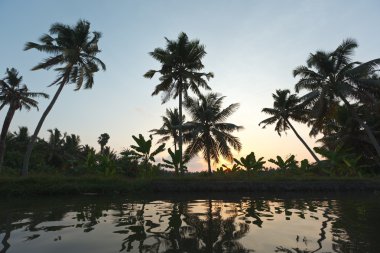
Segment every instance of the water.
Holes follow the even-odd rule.
[[[288,196],[283,197],[237,196],[170,196],[143,197],[138,200],[126,197],[112,198],[108,197],[86,196],[78,198],[53,198],[4,200],[0,205],[0,253],[36,252],[41,253],[131,252],[283,252],[287,253],[310,252],[380,252],[380,235],[378,231],[380,224],[380,195],[357,195],[320,197]]]

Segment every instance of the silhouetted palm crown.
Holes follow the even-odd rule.
[[[84,84],[84,88],[92,88],[94,81],[93,74],[99,70],[99,67],[104,70],[106,69],[105,64],[95,55],[101,51],[98,48],[98,42],[101,36],[100,32],[93,32],[92,37],[89,31],[90,27],[90,22],[83,20],[79,20],[77,24],[73,27],[59,23],[53,24],[49,31],[50,35],[46,34],[39,39],[41,43],[28,42],[25,47],[25,50],[34,49],[54,55],[48,58],[47,58],[33,68],[32,70],[56,68],[54,69],[59,72],[58,78],[50,85],[61,83],[62,84],[66,84],[70,82],[76,84],[76,90],[80,89]]]
[[[162,138],[157,141],[157,143],[163,143],[167,141],[171,138],[172,138],[174,142],[174,146],[176,147],[176,143],[178,142],[178,129],[180,124],[185,122],[185,116],[183,115],[181,121],[177,108],[173,109],[175,110],[167,109],[166,111],[166,115],[161,117],[164,123],[160,129],[153,129],[149,132],[153,132],[156,135],[164,136]]]
[[[295,86],[297,92],[304,89],[310,91],[309,96],[314,97],[312,101],[312,117],[321,118],[334,108],[331,107],[335,101],[342,99],[347,105],[347,98],[363,102],[373,101],[373,91],[378,90],[380,84],[378,80],[374,80],[369,78],[376,70],[376,66],[380,63],[380,59],[371,60],[365,63],[355,62],[350,61],[354,49],[358,46],[355,40],[351,39],[347,39],[332,52],[317,51],[315,54],[311,54],[307,60],[307,66],[299,66],[293,72],[294,76],[302,77]]]
[[[238,138],[232,135],[231,133],[242,129],[242,127],[231,123],[223,123],[232,113],[236,111],[239,106],[237,103],[229,105],[226,109],[222,109],[222,104],[224,97],[220,96],[216,93],[210,93],[200,99],[188,98],[186,105],[187,109],[190,114],[192,121],[185,123],[184,128],[187,133],[185,136],[185,142],[189,143],[185,153],[192,156],[199,152],[203,152],[203,156],[207,161],[208,157],[216,162],[219,162],[219,155],[221,155],[227,159],[232,160],[232,154],[229,146],[239,151],[242,146]]]
[[[32,98],[41,97],[48,98],[48,94],[37,92],[30,92],[25,84],[21,84],[22,80],[22,76],[18,76],[17,70],[13,68],[7,69],[6,73],[7,75],[5,79],[0,81],[0,99],[1,107],[2,109],[5,105],[9,105],[15,109],[15,110],[24,108],[29,110],[33,107],[38,108],[38,102]]]
[[[162,65],[160,70],[150,70],[143,76],[147,78],[152,78],[157,72],[161,74],[160,79],[159,77],[160,83],[156,86],[152,95],[156,95],[161,92],[164,92],[163,103],[167,102],[171,97],[176,98],[182,91],[187,98],[187,90],[191,89],[195,94],[200,95],[199,87],[210,89],[204,77],[208,78],[213,77],[213,73],[198,72],[203,69],[202,59],[206,54],[204,46],[199,43],[199,40],[194,40],[190,41],[185,33],[181,33],[178,37],[177,41],[170,40],[166,38],[167,45],[165,49],[161,48],[157,48],[152,52],[150,54],[153,58],[160,62]]]
[[[273,108],[265,108],[261,111],[272,116],[262,121],[259,125],[264,124],[263,129],[268,125],[276,123],[275,130],[279,135],[289,129],[289,124],[288,120],[291,119],[295,121],[304,123],[307,122],[307,116],[308,110],[303,107],[299,99],[296,94],[290,94],[290,91],[286,89],[282,90],[278,89],[275,94],[272,94],[273,100],[274,98]]]

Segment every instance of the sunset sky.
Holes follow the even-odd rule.
[[[204,59],[205,71],[214,71],[215,77],[209,83],[213,90],[226,96],[225,107],[232,103],[240,103],[239,109],[228,121],[245,127],[243,131],[236,133],[243,145],[242,151],[235,156],[245,156],[252,151],[268,159],[277,155],[286,156],[294,153],[299,161],[304,158],[313,159],[291,131],[279,137],[272,126],[262,130],[257,124],[268,116],[260,112],[263,108],[272,106],[272,94],[277,89],[289,89],[294,93],[294,85],[297,81],[292,75],[292,69],[304,64],[309,53],[319,50],[334,50],[345,38],[355,38],[359,44],[354,60],[365,61],[380,57],[380,42],[379,23],[380,1],[326,0],[314,1],[294,0],[262,1],[196,0],[188,1],[170,0],[142,1],[48,0],[0,0],[0,78],[4,78],[6,67],[13,67],[19,70],[30,90],[54,94],[56,87],[47,87],[55,78],[55,71],[29,71],[32,67],[49,55],[35,51],[23,51],[24,44],[29,41],[36,42],[41,35],[48,32],[51,25],[56,22],[73,25],[81,18],[91,22],[91,30],[103,32],[99,45],[102,51],[98,56],[107,64],[107,71],[95,73],[95,84],[92,90],[73,91],[73,84],[66,87],[45,122],[39,136],[46,139],[48,129],[58,128],[63,132],[79,134],[83,144],[88,144],[99,149],[97,141],[99,135],[106,132],[111,136],[108,146],[119,152],[133,143],[132,135],[142,134],[148,137],[148,130],[162,126],[161,118],[167,108],[178,106],[178,102],[174,100],[162,105],[160,96],[150,96],[158,80],[144,79],[143,74],[150,69],[159,69],[159,64],[147,54],[155,48],[165,46],[164,37],[175,39],[182,30],[192,39],[199,39],[206,47],[207,54]],[[49,101],[40,99],[39,110],[17,112],[10,128],[13,133],[20,126],[28,126],[31,134]],[[312,147],[316,140],[308,138],[308,127],[295,124],[300,133]],[[189,167],[193,171],[207,168],[201,159],[193,159]],[[6,110],[2,110],[0,117],[2,122]]]

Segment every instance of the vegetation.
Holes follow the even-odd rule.
[[[218,163],[220,154],[221,156],[231,161],[233,160],[233,156],[231,152],[230,146],[239,152],[241,148],[241,144],[239,139],[231,134],[232,132],[241,130],[243,127],[230,123],[223,123],[232,113],[236,111],[240,104],[232,104],[222,110],[222,104],[224,97],[216,93],[209,93],[198,100],[190,97],[187,99],[186,106],[193,121],[188,122],[183,126],[187,134],[185,136],[185,142],[189,144],[185,153],[191,157],[201,152],[208,165],[208,173],[212,174],[211,165],[211,159]]]
[[[160,83],[156,86],[152,95],[156,95],[161,92],[164,94],[162,98],[163,103],[167,102],[171,97],[176,98],[178,97],[179,107],[179,119],[183,119],[182,105],[183,107],[183,96],[187,98],[189,89],[193,91],[196,95],[201,95],[199,88],[211,89],[208,85],[205,79],[209,80],[214,75],[211,72],[207,73],[200,72],[204,67],[202,60],[206,53],[204,46],[200,44],[199,40],[194,40],[190,41],[185,33],[180,33],[177,41],[166,39],[167,44],[165,49],[161,48],[157,48],[149,54],[162,65],[160,70],[150,70],[143,76],[147,78],[152,78],[156,73],[160,73]],[[181,120],[178,129],[179,137],[180,167],[182,171],[183,141],[182,122]]]
[[[54,70],[58,72],[58,76],[56,80],[52,82],[50,86],[55,85],[59,86],[53,98],[41,117],[34,132],[29,141],[24,158],[21,174],[25,176],[28,174],[30,157],[39,132],[45,119],[51,110],[65,85],[72,83],[76,84],[75,90],[80,90],[84,84],[84,89],[91,89],[94,83],[94,73],[99,72],[99,67],[105,71],[106,65],[96,56],[100,51],[98,47],[98,42],[101,37],[101,33],[97,32],[92,32],[93,37],[90,34],[90,22],[83,20],[79,20],[76,25],[72,27],[59,23],[53,24],[49,31],[50,35],[44,34],[40,39],[40,44],[32,42],[26,43],[25,50],[35,49],[42,52],[46,52],[53,55],[35,66],[32,70],[49,69],[55,66]]]
[[[29,110],[32,108],[38,108],[38,102],[32,98],[43,97],[48,98],[48,94],[42,93],[30,92],[25,84],[21,84],[22,80],[22,76],[19,76],[18,71],[13,68],[6,70],[6,77],[2,80],[0,80],[0,99],[1,103],[0,110],[5,106],[8,105],[8,111],[5,117],[3,125],[0,136],[0,173],[2,167],[6,146],[6,137],[11,123],[16,110],[20,110],[24,109]]]
[[[300,99],[294,94],[290,94],[290,90],[276,90],[276,94],[272,94],[274,101],[273,108],[265,108],[262,110],[264,113],[272,115],[271,117],[266,119],[262,121],[259,125],[264,124],[263,129],[269,124],[277,123],[275,129],[281,137],[281,132],[285,132],[290,127],[297,137],[304,145],[316,161],[319,162],[319,159],[298,133],[288,119],[294,120],[298,122],[305,123],[307,122],[307,110],[301,102],[300,104]]]
[[[140,137],[132,136],[135,141],[137,145],[131,145],[132,151],[135,156],[142,161],[146,173],[148,173],[149,167],[149,161],[154,162],[155,162],[155,158],[154,157],[165,150],[165,143],[161,144],[158,148],[153,151],[151,151],[152,145],[152,136],[149,136],[150,140],[145,140],[145,139],[140,133],[139,136]]]
[[[251,152],[250,154],[245,157],[241,157],[240,160],[239,160],[235,158],[233,159],[236,164],[245,168],[245,170],[250,171],[259,171],[263,169],[265,164],[264,157],[260,157],[259,159],[256,159],[254,152]]]
[[[178,175],[180,170],[181,170],[181,174],[184,174],[187,170],[187,166],[184,164],[188,163],[191,157],[187,155],[183,158],[182,164],[182,168],[180,168],[180,159],[181,159],[179,150],[176,150],[174,153],[169,147],[168,151],[171,160],[163,159],[165,158],[162,159],[164,163],[159,165],[161,165],[164,168],[170,169],[174,169],[175,174]]]
[[[111,136],[105,132],[98,137],[100,152],[87,145],[82,145],[80,135],[63,133],[57,128],[48,130],[51,136],[46,140],[37,137],[42,125],[64,87],[71,83],[76,85],[75,90],[92,88],[94,81],[94,74],[101,69],[105,70],[105,64],[96,56],[99,52],[98,43],[102,35],[98,32],[90,32],[90,23],[80,19],[74,27],[58,23],[51,26],[48,34],[42,36],[39,43],[28,42],[24,50],[35,49],[52,55],[33,68],[34,70],[55,68],[57,78],[50,86],[57,85],[58,89],[40,119],[34,133],[30,136],[27,127],[20,127],[17,132],[9,133],[9,127],[16,110],[36,108],[38,103],[35,98],[48,96],[43,93],[30,92],[15,69],[7,69],[6,77],[0,81],[0,109],[8,108],[0,138],[0,169],[3,177],[9,176],[11,181],[20,173],[25,176],[31,171],[33,175],[41,174],[50,176],[103,178],[107,180],[138,178],[148,181],[153,178],[191,178],[198,180],[213,173],[212,162],[219,163],[221,156],[233,164],[222,164],[215,172],[214,178],[221,177],[254,180],[266,178],[273,179],[296,176],[300,178],[329,177],[365,177],[379,174],[380,154],[379,138],[380,128],[380,79],[376,74],[379,70],[380,58],[363,63],[351,60],[354,49],[358,46],[355,40],[348,39],[331,52],[320,51],[310,54],[306,66],[299,66],[292,72],[298,79],[295,85],[296,93],[306,90],[307,94],[292,94],[289,89],[277,89],[273,95],[273,108],[264,108],[262,112],[271,115],[259,123],[264,127],[275,124],[274,130],[280,135],[291,129],[316,161],[312,163],[307,160],[297,161],[294,154],[284,158],[277,156],[266,161],[261,157],[257,159],[254,151],[239,158],[233,157],[232,150],[240,151],[243,145],[233,133],[242,129],[238,124],[224,122],[238,109],[239,104],[235,103],[223,108],[222,103],[225,97],[215,92],[202,94],[201,89],[210,90],[208,80],[213,77],[213,73],[202,72],[204,68],[202,61],[206,54],[205,47],[197,40],[190,40],[185,33],[180,33],[177,40],[166,39],[166,48],[155,48],[150,55],[161,64],[160,69],[147,71],[144,76],[149,79],[159,74],[159,82],[151,95],[163,94],[162,103],[167,102],[171,98],[178,98],[178,108],[167,109],[161,127],[150,131],[152,135],[147,139],[141,134],[132,137],[136,143],[118,154],[107,145]],[[309,147],[293,126],[293,121],[311,126],[310,136],[320,136],[319,147]],[[188,173],[186,165],[197,154],[202,154],[208,165],[207,173]],[[154,147],[153,136],[158,136],[158,147]],[[186,121],[184,107],[190,120]],[[167,154],[164,148],[170,145]],[[192,97],[190,91],[197,96]]]
[[[363,154],[371,163],[379,164],[380,152],[380,147],[378,141],[378,136],[375,136],[375,127],[378,127],[372,118],[373,117],[378,119],[379,114],[369,114],[372,108],[378,108],[380,80],[372,77],[376,72],[380,63],[380,59],[376,59],[363,63],[356,61],[351,61],[351,57],[355,49],[358,45],[356,41],[352,39],[347,39],[332,52],[317,51],[316,53],[310,55],[307,61],[307,66],[299,66],[293,72],[294,76],[302,78],[295,85],[296,91],[306,90],[310,92],[306,95],[310,102],[308,107],[311,111],[308,117],[308,124],[312,126],[311,135],[315,135],[321,133],[328,137],[332,137],[331,134],[338,138],[339,132],[343,131],[348,134],[337,139],[330,145],[335,147],[342,145],[346,147],[355,147],[359,150],[365,150]],[[342,110],[346,110],[347,115],[345,122],[339,121],[338,117]],[[339,102],[343,102],[344,108],[342,106]],[[360,140],[356,137],[361,136]]]
[[[179,113],[177,108],[173,109],[175,110],[167,109],[166,112],[166,116],[162,116],[163,122],[164,122],[161,128],[159,129],[153,129],[149,132],[153,132],[155,136],[156,135],[163,136],[162,138],[157,141],[157,143],[163,143],[169,141],[171,137],[173,140],[174,152],[178,151],[177,150],[177,145],[179,137],[178,134],[179,130],[179,126],[182,125],[185,121],[185,115],[182,116],[182,121],[180,118]]]
[[[100,153],[102,154],[104,153],[104,149],[107,144],[109,139],[110,139],[110,136],[106,133],[104,133],[100,135],[98,139],[98,143],[100,146]]]

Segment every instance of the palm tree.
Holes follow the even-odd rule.
[[[185,115],[182,116],[182,120],[180,120],[180,119],[177,107],[174,110],[170,109],[166,109],[166,116],[162,116],[163,124],[160,129],[153,129],[149,131],[155,133],[152,135],[158,135],[163,136],[162,138],[157,141],[157,143],[163,143],[167,141],[171,138],[173,139],[174,149],[175,154],[177,150],[178,137],[178,133],[179,125],[184,123],[185,121]]]
[[[100,153],[103,154],[104,150],[104,148],[108,142],[108,141],[110,138],[110,136],[106,133],[104,133],[100,135],[98,139],[98,143],[101,147]]]
[[[316,161],[316,163],[320,161],[312,150],[298,133],[288,119],[294,120],[298,122],[306,123],[308,118],[307,117],[308,110],[304,108],[303,104],[301,103],[299,98],[294,94],[290,94],[290,90],[284,89],[286,90],[276,90],[276,94],[272,94],[273,100],[274,98],[273,108],[265,108],[261,111],[272,116],[260,122],[259,125],[264,124],[263,129],[268,125],[276,123],[275,131],[281,136],[281,132],[285,132],[290,127],[297,137],[303,144]]]
[[[296,91],[307,90],[316,95],[311,104],[312,108],[312,114],[318,119],[322,119],[330,109],[329,105],[339,100],[343,102],[353,117],[362,127],[376,151],[378,157],[380,157],[380,147],[378,141],[369,127],[366,122],[359,117],[355,109],[349,101],[358,101],[362,103],[371,103],[375,101],[374,94],[378,91],[378,87],[380,80],[370,78],[375,72],[377,67],[380,63],[380,58],[363,63],[350,61],[354,50],[358,45],[356,41],[352,39],[346,39],[332,52],[317,51],[315,54],[311,54],[307,60],[307,66],[299,66],[293,71],[292,75],[302,77],[295,86]]]
[[[241,144],[239,139],[231,134],[231,133],[242,129],[243,127],[230,123],[223,122],[234,112],[238,109],[239,105],[238,103],[232,104],[222,110],[222,102],[225,97],[215,93],[210,93],[205,96],[201,96],[200,100],[189,97],[187,100],[186,107],[192,119],[192,121],[185,123],[184,128],[187,132],[185,136],[185,141],[189,144],[185,153],[191,157],[202,151],[204,159],[208,162],[208,171],[211,175],[211,159],[218,163],[220,154],[231,162],[233,158],[230,147],[231,145],[233,149],[240,151],[242,145]]]
[[[26,153],[24,157],[22,172],[24,176],[28,174],[29,161],[35,141],[45,119],[51,110],[61,92],[65,85],[72,83],[76,84],[75,90],[79,90],[84,85],[84,89],[91,89],[94,83],[94,73],[99,72],[99,67],[105,71],[106,65],[96,56],[100,51],[98,47],[98,42],[101,37],[100,32],[92,32],[92,37],[90,31],[90,22],[83,20],[79,20],[75,26],[70,26],[59,23],[53,24],[49,31],[50,35],[46,34],[40,38],[41,44],[30,42],[25,45],[25,50],[34,49],[39,51],[46,52],[53,55],[31,69],[36,70],[44,69],[48,70],[53,67],[57,67],[54,70],[58,72],[58,78],[50,85],[58,85],[58,88],[53,98],[40,119],[28,145]]]
[[[150,70],[145,73],[144,77],[151,78],[157,73],[161,75],[159,79],[160,83],[156,86],[152,96],[163,92],[162,102],[164,103],[168,101],[171,97],[176,98],[178,97],[179,107],[179,119],[182,119],[183,115],[182,110],[183,96],[188,98],[188,89],[192,90],[195,94],[200,95],[199,87],[210,90],[211,89],[204,78],[208,80],[213,77],[213,73],[209,72],[209,73],[200,72],[204,67],[202,60],[206,54],[205,47],[200,44],[199,40],[193,40],[189,41],[188,36],[183,32],[179,34],[177,41],[166,39],[167,44],[165,49],[161,48],[157,48],[149,54],[161,64],[161,69],[157,70]],[[183,142],[182,123],[181,121],[178,129],[179,137],[178,141],[181,160],[180,166],[182,169],[182,148]]]
[[[32,98],[41,97],[48,98],[48,95],[44,93],[34,92],[30,92],[25,84],[21,84],[22,80],[22,76],[20,76],[17,70],[13,68],[6,70],[6,76],[0,83],[0,100],[2,107],[9,105],[8,111],[5,117],[2,129],[0,136],[0,172],[3,163],[6,146],[6,138],[10,124],[17,109],[18,110],[24,109],[29,110],[33,107],[38,109],[38,102]]]

